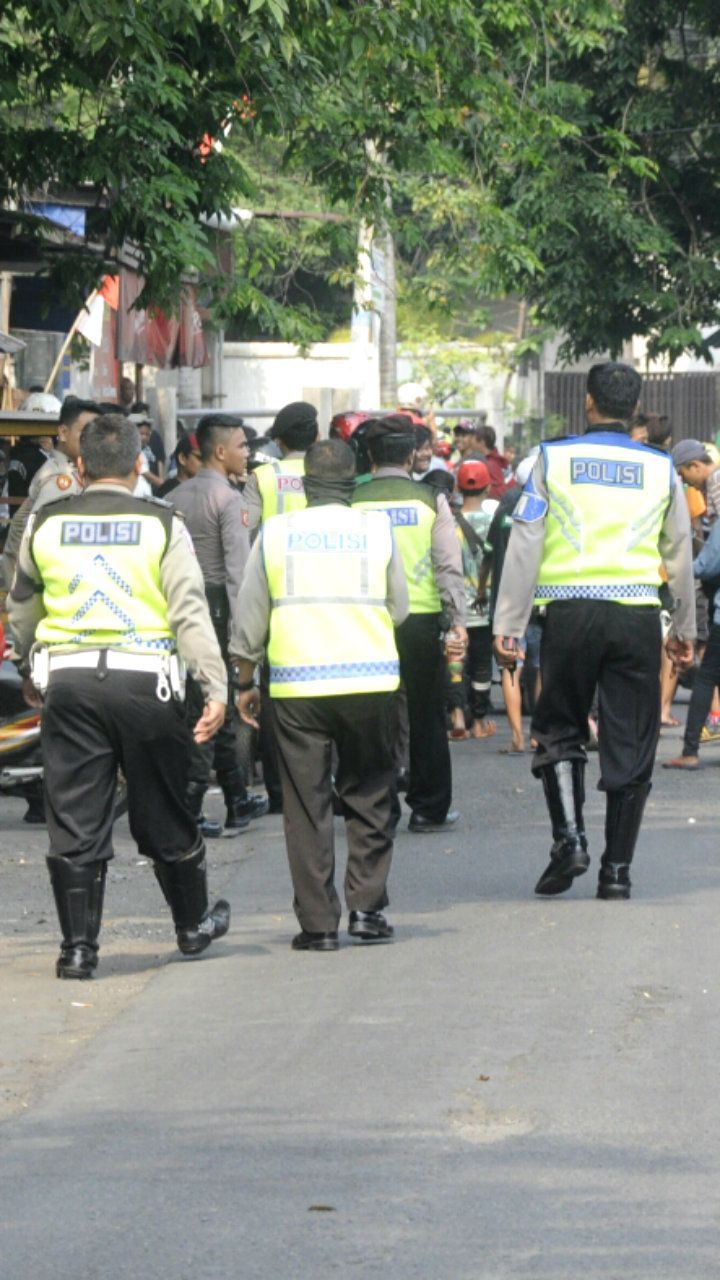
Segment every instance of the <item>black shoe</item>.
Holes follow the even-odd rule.
[[[604,863],[600,868],[597,891],[597,899],[614,900],[626,900],[631,898],[631,882],[629,872],[629,863],[622,864]]]
[[[207,818],[202,811],[196,820],[198,832],[201,837],[208,839],[220,838],[223,834],[223,827],[220,822]]]
[[[443,820],[436,820],[428,818],[414,812],[411,814],[408,825],[408,831],[415,833],[425,833],[442,832],[456,824],[460,816],[459,812],[455,810],[450,810]]]
[[[28,801],[28,807],[26,812],[23,816],[22,821],[28,824],[37,825],[44,825],[46,822],[45,811],[43,802],[32,799]]]
[[[61,979],[67,979],[86,980],[92,978],[98,962],[98,950],[96,946],[82,944],[74,947],[62,946],[56,965],[56,976]]]
[[[283,802],[281,794],[280,796],[268,796],[268,814],[273,815],[281,814],[283,811]]]
[[[60,954],[56,964],[56,977],[84,980],[91,977],[98,962],[98,939],[101,923],[107,865],[105,861],[79,865],[71,858],[51,855],[46,859],[63,939]]]
[[[396,789],[398,793],[406,793],[409,787],[410,778],[409,775],[409,770],[402,768],[397,771],[396,776]]]
[[[387,921],[384,915],[380,912],[371,912],[351,911],[349,917],[348,932],[350,936],[363,942],[390,941],[394,938],[394,929]]]
[[[198,955],[208,947],[212,941],[224,935],[228,930],[230,919],[230,906],[225,900],[219,900],[212,909],[208,909],[207,881],[204,842],[200,840],[197,846],[187,854],[171,863],[154,862],[154,872],[173,917],[179,950],[186,955]]]
[[[183,955],[192,956],[200,954],[209,946],[211,942],[225,935],[229,929],[231,909],[227,900],[219,899],[197,927],[176,928],[176,934],[178,946]]]
[[[310,932],[303,930],[292,939],[291,948],[297,951],[337,951],[339,947],[338,932]]]
[[[567,891],[576,877],[585,873],[590,865],[590,859],[584,844],[577,839],[553,846],[551,853],[551,860],[535,886],[535,893],[542,896],[552,896]]]
[[[250,822],[267,814],[270,803],[267,797],[248,794],[241,800],[226,797],[227,815],[224,832],[225,835],[232,835],[248,827]]]

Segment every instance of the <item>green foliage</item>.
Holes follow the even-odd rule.
[[[433,318],[459,314],[466,333],[478,332],[482,298],[512,292],[533,303],[540,322],[567,331],[569,353],[620,348],[633,333],[648,334],[652,351],[706,350],[698,330],[717,321],[720,290],[720,131],[717,119],[720,13],[708,0],[482,0],[130,0],[10,0],[0,10],[0,131],[3,159],[3,199],[19,206],[30,193],[88,186],[98,201],[88,227],[99,252],[48,256],[57,282],[82,294],[130,242],[139,247],[148,300],[163,301],[175,291],[180,271],[192,269],[221,289],[223,313],[238,316],[238,326],[305,342],[328,333],[348,303],[354,268],[354,238],[360,217],[391,224],[397,238],[403,291],[409,306]],[[217,281],[201,216],[259,201],[343,212],[348,223],[255,222],[238,237],[237,280]],[[230,145],[201,157],[202,137],[217,137],[231,120]]]

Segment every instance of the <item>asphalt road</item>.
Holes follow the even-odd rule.
[[[391,884],[395,945],[362,948],[345,942],[339,954],[293,954],[288,946],[294,927],[279,819],[263,819],[243,842],[218,842],[212,850],[213,888],[232,898],[233,932],[198,963],[176,959],[168,944],[168,921],[147,866],[137,868],[126,839],[109,887],[105,958],[93,984],[59,984],[52,977],[56,933],[40,870],[27,889],[17,942],[32,953],[33,991],[68,1007],[56,1035],[77,1040],[25,1108],[0,1126],[0,1275],[3,1280],[73,1275],[88,1280],[202,1280],[220,1275],[247,1280],[282,1280],[367,1274],[433,1280],[636,1280],[695,1280],[719,1275],[720,860],[717,828],[720,745],[704,750],[705,769],[689,777],[658,771],[639,848],[631,903],[596,902],[593,875],[601,848],[602,800],[590,786],[588,812],[593,868],[565,898],[540,901],[531,893],[549,844],[539,785],[530,778],[528,758],[501,758],[504,729],[494,741],[453,745],[461,820],[451,837],[399,835]],[[107,1002],[108,1018],[83,1040],[77,1022]],[[117,1008],[109,1003],[123,974],[139,979]],[[660,759],[676,754],[677,734],[663,740]]]

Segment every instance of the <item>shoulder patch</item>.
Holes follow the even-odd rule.
[[[56,478],[56,485],[58,489],[64,492],[72,486],[73,482],[72,477],[66,473],[61,473]]]
[[[547,512],[549,502],[537,493],[531,475],[512,514],[512,519],[519,522],[532,523],[543,519]]]

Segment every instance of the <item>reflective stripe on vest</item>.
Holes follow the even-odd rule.
[[[88,494],[45,508],[39,517],[31,541],[32,554],[43,581],[45,614],[36,631],[36,641],[52,646],[109,647],[144,652],[174,650],[175,644],[160,579],[161,564],[167,543],[167,521],[152,512],[151,505],[129,496],[126,512],[116,499],[113,510],[103,510],[104,492],[94,502]]]
[[[386,513],[393,527],[394,536],[403,561],[407,581],[410,614],[439,613],[442,607],[433,569],[431,549],[433,528],[437,511],[423,498],[417,497],[413,491],[418,487],[414,481],[390,478],[373,480],[357,489],[352,508]]]
[[[601,599],[634,604],[659,604],[660,569],[659,537],[676,480],[671,458],[612,432],[593,434],[542,445],[548,496],[543,557],[535,600],[536,605],[571,598]],[[522,510],[518,503],[519,519],[523,519]]]
[[[392,536],[387,520],[379,515],[356,511],[332,504],[274,517],[262,526],[262,549],[272,605],[268,651],[271,696],[283,698],[391,691],[399,686],[399,668],[393,625],[386,605],[387,573],[392,553]]]
[[[254,471],[262,501],[262,521],[278,514],[285,514],[291,511],[304,509],[306,505],[304,490],[304,457],[279,460],[263,464]]]

